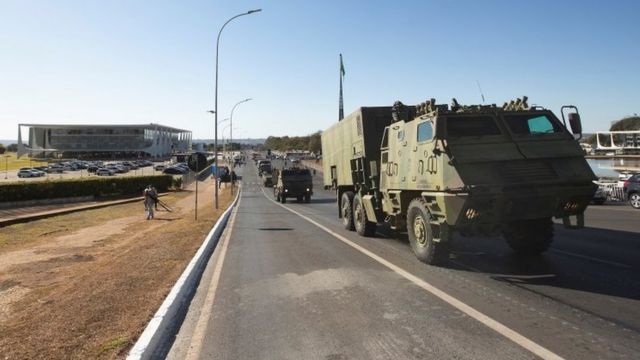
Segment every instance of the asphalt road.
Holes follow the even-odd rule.
[[[376,238],[364,238],[343,229],[338,219],[333,192],[321,190],[320,172],[316,176],[315,193],[310,204],[287,203],[284,207],[272,201],[272,190],[261,188],[254,165],[249,164],[243,171],[243,190],[239,207],[213,256],[168,357],[174,359],[526,359],[534,358],[637,359],[640,348],[640,211],[624,206],[589,207],[586,216],[587,229],[567,231],[557,224],[555,240],[550,251],[534,259],[516,259],[501,238],[455,237],[451,257],[443,267],[428,266],[417,261],[408,245],[406,234],[395,235],[380,225]]]

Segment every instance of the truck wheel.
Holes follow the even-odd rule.
[[[640,209],[640,193],[633,193],[629,195],[629,203],[632,207],[636,209]]]
[[[369,237],[373,237],[375,234],[377,224],[372,222],[368,221],[361,197],[359,196],[355,196],[353,206],[353,220],[355,229],[358,234],[362,236]]]
[[[304,197],[305,204],[306,203],[310,203],[311,197],[311,195],[307,194]]]
[[[435,242],[433,238],[433,232],[429,221],[430,215],[422,199],[414,199],[409,204],[407,216],[407,229],[411,247],[414,253],[419,260],[428,264],[434,264],[442,262],[448,258],[449,250],[449,244],[446,242]]]
[[[280,200],[282,204],[285,204],[286,202],[286,198],[284,194],[280,194]]]
[[[350,191],[347,191],[343,193],[341,200],[341,215],[343,224],[346,229],[352,231],[356,228],[354,226],[353,215],[353,209],[352,204],[354,197],[354,193]]]
[[[543,218],[539,219],[531,219],[515,221],[506,225],[503,229],[502,234],[508,244],[516,254],[526,256],[537,255],[547,250],[552,242],[554,229],[551,218]]]

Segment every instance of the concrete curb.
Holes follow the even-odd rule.
[[[10,218],[0,219],[0,228],[14,224],[27,222],[60,215],[87,210],[96,209],[116,205],[145,200],[144,197],[136,197],[128,199],[107,201],[100,203],[85,205],[80,205],[76,207],[70,207],[57,210],[48,210],[41,212],[15,216]],[[159,198],[168,194],[167,193],[159,194]]]
[[[162,342],[174,334],[176,322],[181,312],[189,303],[201,276],[214,250],[221,235],[225,228],[231,213],[238,201],[241,191],[239,191],[231,204],[218,220],[207,236],[204,241],[163,302],[148,324],[143,332],[128,354],[127,360],[151,359],[162,346]]]

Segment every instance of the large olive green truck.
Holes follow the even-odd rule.
[[[553,238],[553,218],[561,218],[566,228],[584,227],[584,212],[596,189],[594,174],[584,159],[584,154],[574,136],[582,133],[580,118],[576,106],[565,106],[561,109],[562,122],[549,110],[536,106],[529,108],[526,97],[499,106],[491,105],[462,106],[454,99],[451,106],[438,104],[432,99],[416,106],[407,106],[398,101],[391,107],[364,107],[360,108],[322,133],[323,175],[324,187],[336,190],[339,217],[347,229],[356,231],[362,236],[374,236],[377,224],[386,224],[399,231],[406,230],[413,251],[421,261],[431,264],[448,258],[451,237],[456,232],[464,236],[476,234],[501,234],[516,253],[527,255],[539,254],[548,248]],[[571,128],[566,125],[565,112]]]

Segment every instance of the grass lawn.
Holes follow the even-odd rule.
[[[47,162],[41,161],[35,159],[31,160],[28,156],[24,156],[19,159],[17,158],[17,154],[13,152],[6,152],[0,156],[0,172],[3,172],[7,170],[16,170],[24,167],[43,166],[49,165]]]

